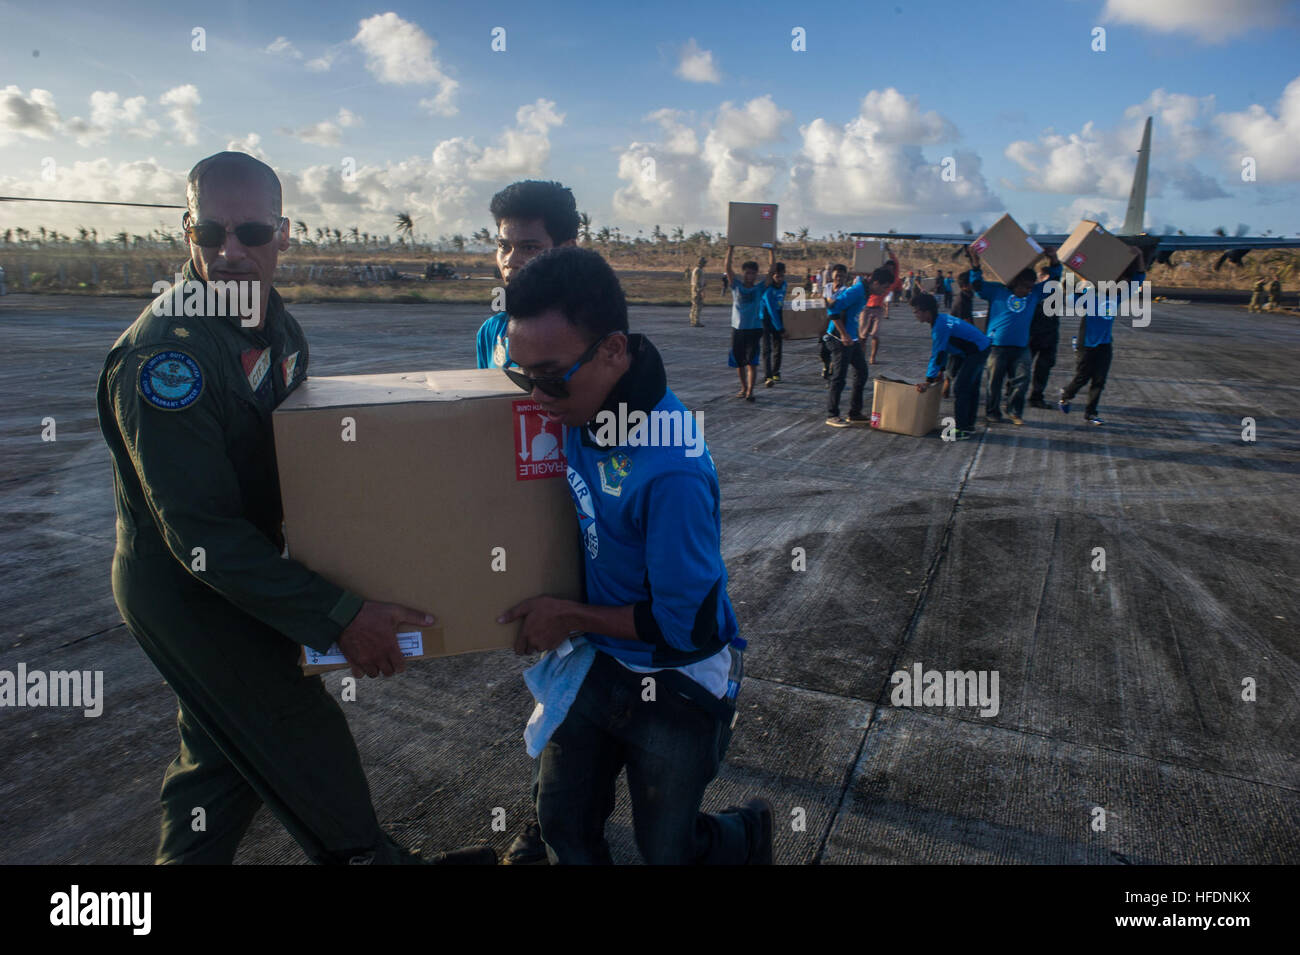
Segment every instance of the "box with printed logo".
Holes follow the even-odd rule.
[[[993,273],[995,278],[1005,284],[1009,284],[1019,272],[1031,266],[1043,253],[1042,247],[1018,225],[1010,215],[1004,215],[982,235],[971,243],[970,248],[973,253],[980,256],[982,268]]]
[[[404,656],[415,659],[511,647],[519,624],[498,625],[497,615],[528,597],[543,593],[575,599],[581,595],[581,558],[575,513],[566,478],[563,428],[496,369],[309,378],[276,409],[272,416],[289,555],[335,583],[370,600],[398,603],[436,615],[438,626],[399,634]],[[344,667],[345,661],[307,649],[302,662],[307,673]]]
[[[774,247],[777,241],[777,205],[773,203],[761,203],[729,202],[727,240],[729,245],[768,248]],[[767,268],[765,263],[760,262],[760,270]],[[734,264],[739,268],[740,262]]]
[[[1092,282],[1111,281],[1118,279],[1133,261],[1137,252],[1094,220],[1082,220],[1058,250],[1058,256],[1063,266]]]
[[[874,270],[883,266],[889,261],[883,242],[864,239],[855,239],[853,249],[850,270],[856,274],[870,275]]]
[[[878,376],[874,382],[874,390],[870,423],[873,428],[900,434],[915,436],[924,436],[939,427],[941,389],[933,386],[923,393],[918,393],[915,384]]]

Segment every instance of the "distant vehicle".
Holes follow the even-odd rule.
[[[454,280],[460,277],[451,265],[441,262],[433,262],[428,265],[424,272],[424,279],[433,281],[444,280]]]

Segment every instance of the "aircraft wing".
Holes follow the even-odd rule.
[[[1277,249],[1300,248],[1300,237],[1246,236],[1202,236],[1168,235],[1154,236],[1144,235],[1135,237],[1119,236],[1124,240],[1135,244],[1142,240],[1158,239],[1158,247],[1161,252],[1188,251],[1198,250],[1205,251],[1230,251],[1245,250],[1249,251]]]
[[[855,232],[848,235],[853,238],[869,238],[887,241],[893,240],[918,242],[934,244],[967,245],[979,237],[980,233],[962,234],[938,234]],[[1030,237],[1041,245],[1059,246],[1069,236],[1052,234],[1035,234]]]

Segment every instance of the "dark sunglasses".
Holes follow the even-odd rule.
[[[551,397],[559,399],[569,398],[568,381],[580,367],[591,360],[595,355],[598,347],[611,333],[607,333],[592,343],[569,370],[563,376],[549,376],[531,377],[508,367],[502,369],[511,381],[526,392],[531,392],[534,388]],[[514,364],[513,359],[507,359],[507,364]]]
[[[232,232],[243,246],[250,247],[262,246],[272,241],[284,221],[283,217],[277,224],[273,225],[257,222],[242,223],[230,231],[220,224],[209,222],[189,225],[185,229],[186,236],[197,245],[203,248],[218,248],[224,244],[228,232]]]

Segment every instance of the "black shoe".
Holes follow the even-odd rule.
[[[738,807],[729,807],[727,811],[739,813],[744,818],[749,839],[749,853],[745,865],[773,865],[773,811],[770,803],[764,798],[751,798]]]
[[[849,421],[854,424],[865,424],[870,422],[870,418],[862,414],[851,414],[847,417]]]
[[[1042,397],[1031,397],[1027,403],[1032,407],[1040,409],[1049,409],[1049,406]]]
[[[423,861],[429,865],[498,865],[498,859],[494,850],[489,846],[484,845],[454,849],[446,852],[440,852],[427,856],[423,856]]]
[[[541,837],[539,824],[534,821],[526,825],[523,831],[515,838],[507,849],[502,864],[509,865],[527,865],[550,864],[545,845]]]

